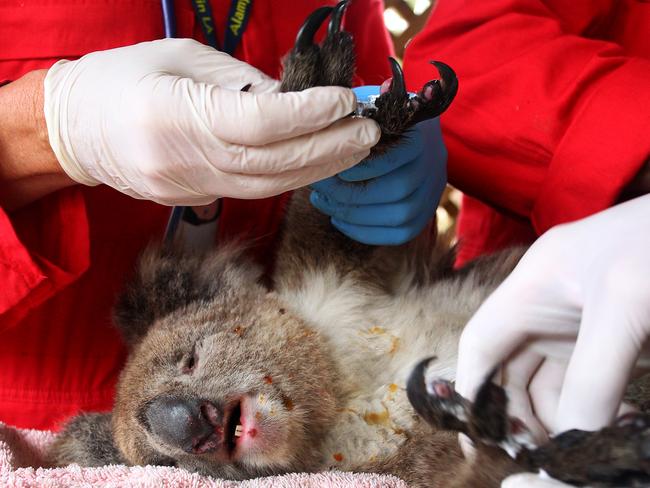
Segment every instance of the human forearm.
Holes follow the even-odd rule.
[[[59,189],[76,184],[64,172],[57,161],[48,141],[47,129],[43,112],[43,80],[47,70],[38,70],[29,73],[12,83],[0,88],[0,206],[9,210],[18,208]]]

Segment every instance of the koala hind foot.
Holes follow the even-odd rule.
[[[557,435],[541,446],[536,446],[529,431],[520,420],[507,415],[507,396],[502,387],[492,383],[493,374],[489,375],[481,387],[473,404],[455,391],[452,383],[445,380],[435,379],[426,385],[424,375],[430,358],[418,364],[410,376],[407,386],[408,397],[418,414],[436,428],[461,432],[471,438],[478,450],[482,447],[497,447],[508,453],[523,470],[534,472],[544,471],[557,480],[579,486],[585,485],[603,487],[634,486],[647,486],[650,482],[650,415],[639,413],[627,414],[616,420],[613,425],[594,432],[574,429]]]
[[[351,87],[355,66],[354,43],[351,35],[342,29],[342,18],[348,2],[342,1],[335,7],[321,7],[308,16],[298,33],[294,47],[284,60],[284,68],[281,88],[282,92],[299,91],[316,86],[325,86],[329,85]],[[314,42],[314,36],[328,16],[330,20],[326,38],[320,46]]]

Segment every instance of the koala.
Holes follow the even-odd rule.
[[[373,247],[354,242],[334,229],[327,218],[310,205],[306,188],[295,192],[290,202],[271,280],[246,254],[246,245],[224,243],[210,253],[190,255],[166,245],[151,246],[141,257],[135,277],[115,304],[115,323],[129,347],[127,363],[119,378],[113,412],[82,414],[70,420],[48,453],[53,465],[170,465],[220,478],[239,480],[290,472],[312,472],[330,469],[390,473],[417,487],[492,487],[513,472],[557,466],[561,446],[581,447],[595,438],[585,434],[572,444],[551,445],[546,451],[522,450],[527,455],[513,460],[502,443],[507,422],[505,393],[488,381],[473,406],[453,391],[458,340],[463,327],[484,300],[514,268],[525,249],[515,248],[474,262],[458,271],[453,268],[454,248],[427,231],[410,244],[393,247]],[[323,7],[307,18],[285,63],[282,85],[285,92],[323,85],[350,86],[354,69],[353,38],[340,27],[346,1],[333,8]],[[417,95],[407,94],[399,65],[392,60],[393,79],[371,106],[360,107],[359,115],[375,118],[383,132],[374,154],[384,151],[418,121],[437,116],[449,106],[459,87],[451,67],[433,61],[441,78],[427,83]],[[457,431],[468,433],[478,446],[475,461],[465,461],[457,443]],[[313,42],[314,33],[329,16],[328,35],[320,46]],[[433,356],[437,359],[424,363],[420,359]],[[634,431],[645,432],[645,424]]]
[[[453,271],[453,250],[442,244],[432,245],[426,235],[411,244],[393,248],[375,248],[353,242],[332,230],[328,220],[309,204],[306,191],[297,191],[292,199],[270,289],[263,284],[262,270],[246,256],[244,247],[226,245],[206,255],[184,255],[162,247],[152,247],[143,254],[135,278],[116,304],[115,321],[131,350],[120,378],[113,412],[83,414],[73,419],[58,437],[50,454],[55,465],[79,464],[89,466],[123,463],[130,465],[171,465],[217,477],[237,480],[295,471],[310,472],[331,469],[393,473],[418,486],[453,486],[464,463],[454,433],[433,430],[417,416],[406,395],[406,384],[411,371],[421,357],[437,355],[427,374],[453,380],[458,338],[464,324],[484,299],[515,265],[521,250],[486,259],[460,271]],[[499,456],[505,471],[490,476],[489,487],[517,466],[506,456]]]

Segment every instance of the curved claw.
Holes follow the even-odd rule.
[[[440,92],[439,113],[444,112],[449,106],[457,94],[458,88],[458,80],[456,74],[452,68],[443,62],[437,61],[430,61],[430,63],[436,67],[440,76],[439,84],[440,88]]]
[[[401,96],[407,96],[406,88],[402,69],[398,62],[394,58],[388,57],[391,66],[392,74],[392,79],[390,89],[390,93],[394,95]]]
[[[464,415],[465,405],[461,404],[462,398],[451,388],[449,388],[449,396],[437,397],[431,395],[427,390],[425,383],[425,372],[428,365],[436,357],[430,357],[418,363],[410,375],[407,381],[407,397],[417,413],[431,425],[437,428],[467,433],[467,424],[459,418],[457,414]],[[448,408],[445,408],[441,402],[448,402]]]
[[[348,5],[348,0],[342,0],[334,7],[331,16],[330,22],[328,28],[328,37],[340,31],[343,15]]]
[[[304,52],[310,47],[314,45],[314,37],[319,28],[334,9],[333,7],[325,6],[317,9],[308,16],[298,32],[295,43],[295,49],[299,52]]]
[[[425,372],[428,365],[431,361],[437,359],[434,357],[430,357],[423,360],[417,364],[411,373],[407,381],[407,385],[406,389],[407,393],[407,397],[409,401],[419,415],[426,419],[429,419],[429,401],[425,383]]]

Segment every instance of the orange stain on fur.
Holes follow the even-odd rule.
[[[364,414],[364,419],[367,424],[372,425],[376,425],[387,424],[389,419],[389,414],[387,410],[382,411],[384,412],[371,412]]]
[[[273,380],[271,376],[269,375],[265,375],[263,379],[265,383],[270,384],[274,383],[273,382]]]
[[[389,350],[389,354],[393,355],[398,349],[399,348],[400,340],[399,338],[393,336],[391,344],[391,349]]]
[[[343,454],[339,453],[335,453],[334,455],[333,453],[333,457],[337,462],[341,462],[344,458]]]

